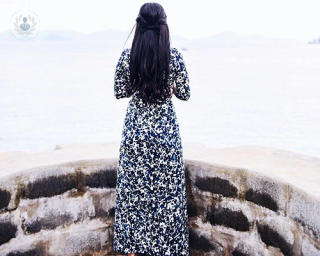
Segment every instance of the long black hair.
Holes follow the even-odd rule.
[[[130,62],[129,66],[130,72],[130,83],[126,84],[125,89],[128,94],[132,94],[133,91],[138,90],[138,97],[142,98],[144,102],[155,102],[164,100],[171,97],[172,93],[170,89],[169,78],[170,48],[170,38],[169,29],[167,23],[167,16],[162,6],[157,3],[146,3],[141,6],[135,25],[136,29],[132,44],[130,55]]]

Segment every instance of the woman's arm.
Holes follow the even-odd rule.
[[[114,78],[114,96],[118,99],[126,97],[127,97],[131,96],[127,94],[125,90],[125,85],[130,82],[129,63],[129,49],[127,48],[122,52],[117,64],[115,73]]]
[[[181,53],[177,51],[176,60],[176,70],[175,85],[173,88],[173,92],[178,99],[186,101],[190,98],[190,93],[189,78],[185,62]]]

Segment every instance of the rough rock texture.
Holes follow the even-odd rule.
[[[199,161],[186,161],[186,175],[188,183],[188,198],[190,206],[189,223],[190,227],[193,231],[190,245],[192,255],[315,255],[320,255],[320,203],[318,199],[307,195],[306,193],[287,184],[273,180],[256,172],[252,172],[244,169],[219,166]],[[229,187],[229,193],[225,189]],[[202,244],[203,248],[198,245]]]
[[[262,255],[305,255],[315,256],[320,255],[320,200],[291,185],[254,171],[192,160],[185,160],[185,170],[187,182],[189,224],[190,232],[190,255],[245,255],[249,256]],[[118,158],[77,161],[56,165],[38,167],[0,178],[0,255],[16,256],[21,255],[118,255],[112,251],[115,195],[115,187]]]

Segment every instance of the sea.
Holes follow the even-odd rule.
[[[172,97],[179,124],[182,143],[198,143],[217,148],[248,146],[252,145],[275,148],[313,156],[320,157],[320,45],[291,40],[263,40],[257,39],[225,40],[208,38],[204,39],[175,40],[170,43],[182,53],[189,74],[191,98],[186,102]],[[27,41],[11,40],[1,40],[0,48],[0,151],[20,151],[37,152],[53,150],[58,144],[81,143],[120,142],[129,98],[118,99],[114,98],[114,74],[117,62],[123,49],[131,46],[123,41],[93,40],[31,40]]]

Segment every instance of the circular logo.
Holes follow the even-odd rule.
[[[11,18],[10,26],[11,32],[17,39],[24,40],[28,40],[32,39],[37,36],[40,30],[40,21],[36,13],[33,12],[28,10],[24,10],[26,11],[19,11],[13,14]]]

